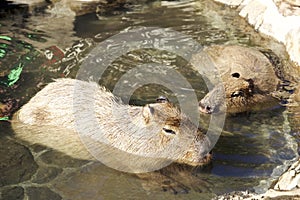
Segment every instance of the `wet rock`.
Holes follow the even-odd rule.
[[[298,200],[300,199],[299,192],[295,193],[296,192],[286,191],[281,191],[269,190],[264,194],[257,194],[246,191],[244,191],[232,192],[227,194],[221,195],[213,199],[218,200]]]
[[[75,159],[69,156],[63,154],[59,152],[52,150],[54,151],[50,151],[43,153],[40,157],[40,159],[45,163],[58,166],[63,168],[67,167],[71,167],[76,168],[88,163],[90,161]]]
[[[281,190],[285,191],[292,190],[296,189],[300,187],[300,160],[298,160],[283,174],[280,177],[274,187],[275,190]]]
[[[58,168],[52,167],[47,167],[49,168],[44,167],[40,167],[42,168],[39,168],[33,179],[31,181],[34,183],[43,184],[41,183],[46,183],[52,180],[58,176],[62,171],[63,170]]]
[[[290,124],[291,130],[291,132],[295,137],[298,142],[300,141],[300,85],[297,85],[294,94],[291,96],[288,109],[288,119]]]
[[[300,1],[298,0],[274,0],[275,3],[278,8],[279,12],[283,14],[285,16],[299,15],[300,13]]]
[[[0,141],[0,156],[1,154],[0,161],[0,186],[3,186],[11,184],[19,183],[24,181],[29,180],[36,171],[38,167],[34,160],[33,156],[27,148],[15,142],[3,137]]]
[[[296,102],[300,105],[300,85],[298,85],[297,89],[294,94],[294,98]]]
[[[299,200],[300,198],[300,190],[288,191],[279,191],[271,189],[264,194],[264,199],[269,200]]]
[[[246,191],[237,191],[230,193],[218,196],[216,199],[223,199],[221,200],[234,199],[238,200],[245,199],[273,199],[271,200],[277,199],[275,200],[284,199],[284,200],[291,199],[300,199],[300,174],[299,176],[300,170],[300,160],[298,160],[290,166],[288,170],[280,176],[277,182],[268,190],[265,193],[261,194],[257,194]]]
[[[1,141],[3,137],[4,138],[3,140],[7,141],[7,138],[5,137],[13,135],[13,131],[11,127],[9,122],[7,121],[0,121],[0,131],[1,129],[0,135]]]
[[[241,200],[246,199],[253,200],[251,199],[255,200],[254,199],[256,200],[263,199],[263,197],[257,195],[257,194],[247,191],[233,191],[235,192],[228,193],[221,195],[217,196],[219,197],[214,198],[214,200]]]
[[[241,3],[245,0],[216,0],[217,2],[221,2],[221,3],[233,6],[237,6],[241,5]]]
[[[299,1],[293,0],[279,0],[275,1],[269,0],[254,0],[250,1],[246,0],[214,0],[231,6],[237,6],[237,9],[240,10],[240,16],[246,18],[249,23],[254,26],[256,30],[267,35],[268,35],[285,44],[288,53],[289,53],[291,60],[295,61],[300,66],[300,51],[299,44],[300,22],[300,14]],[[282,5],[289,5],[287,6],[280,6]]]
[[[102,171],[100,166],[100,169],[98,166],[88,167],[87,167],[80,170],[77,170],[55,180],[54,184],[54,188],[61,194],[68,199],[74,199],[72,200],[79,199],[102,199],[103,188],[103,184],[104,184],[109,174],[104,175],[101,171]]]
[[[296,61],[300,66],[299,56],[300,58],[300,25],[298,26],[294,26],[295,28],[290,30],[287,34],[285,38],[285,42],[287,50],[289,53],[291,60]],[[299,19],[298,19],[300,22],[300,15],[299,13]]]
[[[24,197],[24,189],[21,187],[10,187],[12,188],[7,188],[0,191],[0,199],[5,200],[22,200]]]
[[[30,147],[32,151],[32,152],[37,153],[44,151],[46,147],[39,144],[34,144],[30,146]]]
[[[44,199],[59,200],[63,198],[58,194],[54,192],[48,188],[44,187],[30,187],[26,189],[26,192],[29,200],[40,200]]]
[[[79,200],[86,199],[92,200],[107,199],[122,199],[126,197],[125,199],[141,199],[139,197],[145,196],[145,192],[142,188],[138,180],[134,177],[124,173],[116,171],[103,165],[98,162],[86,166],[80,169],[71,171],[63,176],[59,176],[54,182],[53,185],[54,189],[60,193],[65,199]]]

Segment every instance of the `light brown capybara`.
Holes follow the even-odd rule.
[[[115,157],[123,161],[127,157],[134,160],[133,157],[137,157],[146,162],[137,167],[139,163],[130,163],[132,169],[123,169],[134,172],[143,172],[142,166],[146,163],[170,161],[196,166],[208,163],[210,159],[209,146],[210,143],[208,137],[199,130],[190,120],[187,116],[182,113],[167,100],[161,99],[156,103],[148,104],[144,106],[133,106],[124,104],[121,100],[105,89],[94,82],[87,82],[75,79],[57,79],[56,81],[49,84],[37,94],[14,115],[12,122],[12,126],[16,133],[16,137],[28,142],[31,144],[38,143],[57,150],[75,158],[84,159],[96,159],[92,157],[94,156],[101,159],[103,155],[109,153],[105,158]]]
[[[253,48],[246,47],[235,45],[215,45],[204,48],[204,51],[216,68],[223,82],[215,86],[199,103],[199,111],[210,114],[219,112],[236,113],[263,109],[275,106],[279,102],[276,96],[276,93],[282,81],[280,77],[282,73],[280,70],[280,62],[277,56],[269,51],[264,51]],[[195,55],[193,59],[197,59],[197,55]],[[222,94],[224,98],[220,98]]]

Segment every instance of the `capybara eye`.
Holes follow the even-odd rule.
[[[170,129],[164,128],[163,129],[165,133],[175,135],[176,133],[176,132]]]
[[[241,77],[240,76],[240,74],[236,72],[237,73],[234,73],[233,72],[232,77],[237,78]]]
[[[208,112],[209,110],[210,112],[211,108],[210,106],[206,106],[205,108]]]
[[[236,91],[232,93],[231,96],[232,97],[237,97],[242,96],[245,94],[241,91]]]
[[[169,102],[169,99],[168,98],[163,96],[160,96],[155,100],[159,103],[165,103]]]

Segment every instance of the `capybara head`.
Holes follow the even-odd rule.
[[[223,85],[220,84],[214,87],[213,90],[208,93],[199,103],[199,109],[200,111],[208,114],[220,112],[226,112],[231,113],[242,112],[248,110],[255,104],[259,98],[259,94],[255,93],[254,82],[252,79],[246,79],[239,76],[241,75],[237,72],[231,74],[232,77]],[[254,98],[258,98],[257,100]]]
[[[204,48],[203,53],[200,53],[193,56],[194,63],[207,63],[209,69],[206,73],[208,78],[213,74],[213,71],[217,71],[224,84],[216,85],[199,103],[199,111],[206,113],[215,113],[219,112],[236,113],[248,111],[259,110],[269,108],[276,106],[276,101],[273,97],[281,81],[278,76],[281,74],[281,65],[279,59],[275,59],[276,55],[271,56],[269,52],[267,54],[257,49],[253,48],[236,45],[214,45]]]
[[[154,136],[151,146],[148,150],[153,151],[164,148],[164,152],[170,155],[163,155],[163,157],[173,159],[177,162],[195,166],[206,164],[210,161],[211,157],[210,149],[210,142],[206,135],[184,114],[180,112],[177,108],[164,97],[160,97],[157,99],[157,103],[149,104],[145,105],[142,110],[144,121],[147,127],[151,129],[155,128],[156,129],[161,126],[162,127],[158,135],[158,140]],[[144,150],[148,149],[145,146]]]

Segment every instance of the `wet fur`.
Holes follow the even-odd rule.
[[[84,159],[94,159],[85,148],[82,142],[92,150],[93,156],[103,156],[105,149],[108,156],[114,156],[121,161],[126,156],[139,157],[144,160],[149,159],[148,163],[155,162],[164,162],[168,160],[194,165],[203,164],[202,160],[206,155],[208,150],[209,142],[205,135],[200,132],[185,115],[180,113],[179,110],[170,103],[156,103],[147,105],[143,107],[126,105],[104,88],[92,82],[87,82],[71,79],[59,79],[51,83],[38,93],[25,105],[14,116],[12,125],[17,137],[30,143],[38,143],[52,148],[67,154],[75,158]],[[163,128],[169,128],[175,131],[176,135],[169,135],[163,132]],[[85,132],[79,136],[78,132]],[[154,156],[154,160],[150,159]]]
[[[218,70],[221,76],[224,86],[225,94],[222,93],[220,85],[218,85],[199,102],[200,110],[206,112],[218,112],[220,111],[230,113],[236,113],[254,110],[259,110],[271,107],[279,103],[278,99],[274,99],[274,94],[278,89],[281,82],[280,78],[276,74],[275,67],[271,61],[262,53],[260,51],[253,48],[249,48],[240,46],[226,46],[212,45],[214,46],[207,47],[203,50],[207,53]],[[207,108],[211,109],[210,111],[206,110]],[[242,95],[234,95],[239,93]],[[223,94],[224,98],[220,98]]]

